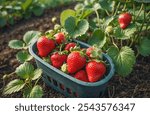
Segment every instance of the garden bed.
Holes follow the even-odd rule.
[[[25,31],[34,30],[35,30],[43,32],[49,29],[52,29],[54,25],[52,24],[51,19],[54,16],[59,17],[62,10],[66,9],[66,5],[65,7],[59,8],[59,10],[53,9],[48,10],[40,17],[33,17],[30,19],[26,20],[22,20],[15,25],[10,27],[4,28],[2,29],[4,30],[0,30],[0,97],[22,97],[22,96],[18,91],[18,93],[6,96],[3,96],[2,93],[3,86],[7,84],[12,78],[13,80],[15,76],[10,76],[12,77],[7,80],[3,81],[2,77],[5,73],[6,74],[13,72],[18,65],[19,67],[19,64],[15,57],[16,51],[8,47],[8,42],[13,39],[22,39],[23,35],[27,32]],[[139,56],[136,63],[134,67],[134,71],[128,76],[126,78],[122,78],[118,76],[113,76],[113,78],[109,84],[108,90],[105,95],[104,97],[150,97],[150,88],[149,90],[150,84],[150,57],[146,57],[144,58]],[[45,85],[41,79],[40,83],[41,85],[43,84],[44,93],[43,97],[47,98],[52,97],[57,97],[59,98],[64,97],[63,95],[46,86]],[[71,5],[67,7],[70,8]]]

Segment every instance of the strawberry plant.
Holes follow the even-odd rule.
[[[143,56],[149,56],[150,54],[150,49],[149,45],[150,41],[148,34],[150,29],[149,22],[150,17],[149,6],[149,1],[148,1],[128,0],[123,1],[115,0],[84,0],[86,1],[80,3],[75,6],[75,10],[66,10],[61,13],[60,20],[61,24],[65,29],[66,32],[68,32],[69,36],[78,39],[83,40],[89,44],[91,45],[95,45],[101,49],[109,55],[113,60],[115,65],[116,71],[120,76],[126,76],[130,74],[134,65],[139,54]]]
[[[11,73],[12,74],[5,75],[4,74],[3,79],[6,79],[13,75],[17,74],[17,78],[9,82],[5,87],[3,91],[3,94],[6,95],[18,92],[22,92],[23,97],[28,98],[33,98],[42,97],[43,93],[42,87],[37,84],[40,78],[41,78],[42,70],[40,69],[35,69],[34,66],[28,61],[31,61],[32,57],[28,52],[28,48],[32,41],[33,40],[37,39],[37,38],[40,34],[39,32],[35,31],[30,31],[26,33],[23,38],[23,41],[19,40],[11,40],[9,43],[10,48],[16,49],[20,50],[16,55],[17,60],[21,63],[23,63],[18,67],[16,68],[15,72]]]
[[[27,19],[31,17],[33,15],[37,16],[41,16],[43,13],[45,9],[50,8],[56,7],[60,5],[67,4],[73,1],[69,0],[62,0],[64,1],[60,0],[19,0],[21,1],[13,0],[14,1],[10,0],[1,0],[0,3],[0,28],[5,26],[8,25],[12,25],[18,20],[23,19]]]

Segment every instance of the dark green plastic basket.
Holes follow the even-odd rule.
[[[74,78],[71,76],[64,73],[58,69],[52,66],[46,62],[43,61],[37,54],[37,52],[36,41],[32,43],[29,49],[29,51],[34,58],[35,58],[37,66],[43,70],[43,76],[42,74],[43,79],[46,84],[54,89],[59,92],[63,94],[67,97],[79,97],[83,98],[84,97],[88,97],[92,98],[93,97],[97,98],[102,96],[104,94],[105,90],[107,87],[108,82],[112,77],[114,73],[114,64],[113,64],[111,59],[107,54],[103,54],[103,58],[106,62],[107,66],[107,71],[104,77],[100,81],[92,83],[84,82]],[[89,45],[79,41],[74,41],[78,43],[79,43],[80,46],[84,48],[90,47]]]

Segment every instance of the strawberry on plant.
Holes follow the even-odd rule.
[[[65,50],[70,51],[70,49],[75,47],[76,45],[76,43],[70,42],[72,43],[68,43],[65,47]]]
[[[37,47],[39,54],[41,57],[45,57],[55,48],[55,44],[54,40],[50,39],[49,40],[46,36],[42,36],[42,37],[38,39],[37,43]]]
[[[77,72],[74,76],[75,78],[80,80],[83,81],[88,82],[88,80],[86,72],[83,70],[81,70]]]
[[[83,52],[75,51],[73,52],[68,55],[67,62],[67,67],[68,73],[72,74],[73,73],[77,72],[78,71],[84,67],[86,63],[86,59],[84,55],[81,53]]]
[[[59,44],[60,44],[66,41],[65,38],[65,37],[64,33],[60,32],[62,33],[58,33],[55,35],[56,43]]]
[[[119,23],[121,28],[124,29],[129,25],[132,19],[132,18],[131,14],[127,13],[122,13],[124,14],[120,14],[118,20]]]
[[[67,59],[67,55],[65,54],[60,54],[57,52],[58,53],[54,53],[53,56],[52,54],[50,58],[51,62],[54,67],[59,68],[64,64],[62,63],[65,63]]]
[[[86,66],[86,70],[89,82],[95,82],[101,79],[105,73],[106,71],[106,67],[104,63],[95,61],[93,61],[89,62]]]

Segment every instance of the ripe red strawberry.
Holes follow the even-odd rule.
[[[91,54],[93,50],[93,47],[90,47],[86,49],[86,55],[89,57],[91,57]]]
[[[86,66],[86,70],[89,82],[95,82],[101,79],[105,73],[106,71],[106,65],[105,67],[104,63],[100,62],[93,61],[89,62]]]
[[[64,33],[57,33],[55,36],[55,37],[57,44],[60,44],[66,41],[65,38],[65,37]]]
[[[127,13],[122,13],[124,14],[120,14],[118,20],[119,23],[121,28],[124,29],[129,25],[132,19],[132,18],[131,14]]]
[[[75,78],[80,80],[83,81],[88,82],[88,80],[86,72],[83,70],[81,70],[77,72],[74,76]]]
[[[54,53],[50,58],[51,61],[53,66],[57,68],[59,68],[63,65],[64,61],[65,63],[67,59],[67,55],[63,54],[62,55],[58,53]]]
[[[45,57],[55,48],[55,44],[54,40],[50,39],[46,38],[48,37],[43,36],[42,37],[38,39],[37,43],[37,47],[39,54],[41,57]]]
[[[70,42],[72,43],[68,43],[65,47],[65,50],[70,51],[70,49],[75,47],[76,45],[76,43]]]
[[[68,73],[72,73],[71,74],[76,72],[83,68],[85,66],[86,62],[86,58],[83,56],[82,55],[80,52],[76,51],[73,52],[68,55],[67,62],[68,68],[67,66]]]

